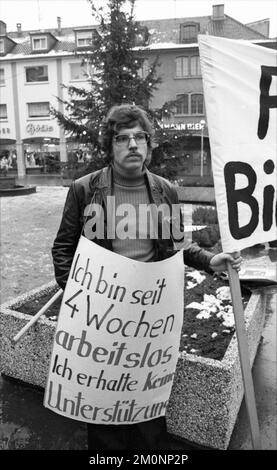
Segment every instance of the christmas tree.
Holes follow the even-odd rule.
[[[82,60],[88,71],[87,76],[89,88],[81,88],[74,86],[66,86],[69,98],[68,100],[61,100],[65,110],[64,114],[53,108],[52,113],[66,132],[66,134],[79,142],[88,144],[92,152],[93,157],[88,171],[92,171],[101,167],[105,164],[101,155],[99,140],[99,134],[101,123],[111,106],[124,103],[134,103],[145,108],[149,112],[158,128],[159,118],[168,106],[165,104],[162,110],[155,112],[149,108],[150,101],[154,91],[161,82],[161,78],[157,75],[158,59],[153,60],[145,74],[141,74],[144,58],[139,49],[147,45],[149,37],[147,29],[141,26],[134,18],[134,10],[135,0],[109,0],[104,11],[103,7],[96,7],[93,0],[89,0],[94,18],[98,24],[91,46],[82,56]]]

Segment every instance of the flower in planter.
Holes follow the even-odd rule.
[[[204,357],[208,357],[220,360],[222,359],[235,330],[235,325],[230,290],[225,281],[216,276],[207,275],[197,279],[199,283],[195,283],[191,289],[187,289],[187,283],[195,281],[197,274],[193,271],[186,274],[186,288],[184,294],[184,320],[180,344],[180,352],[190,353],[193,348],[193,353]],[[245,297],[244,302],[248,301]]]
[[[187,280],[186,287],[187,289],[191,289],[195,287],[197,284],[201,284],[206,278],[206,275],[199,271],[195,271],[197,270],[186,273],[186,277],[190,278]]]

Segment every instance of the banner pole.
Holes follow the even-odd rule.
[[[31,319],[16,335],[12,340],[13,344],[16,344],[29,329],[50,306],[62,295],[63,291],[62,289],[59,289],[50,299]]]
[[[257,413],[254,390],[250,362],[247,337],[245,328],[244,315],[244,310],[242,301],[241,290],[238,272],[232,268],[230,262],[228,262],[228,270],[230,287],[234,313],[240,361],[242,375],[244,387],[245,397],[250,426],[252,445],[254,450],[262,450],[261,441]]]

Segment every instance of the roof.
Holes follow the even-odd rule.
[[[180,43],[180,25],[185,23],[194,22],[199,24],[199,34],[208,34],[228,38],[250,40],[268,40],[267,36],[253,29],[226,15],[223,20],[214,21],[211,16],[203,16],[140,21],[140,25],[148,28],[150,35],[149,49],[175,49],[197,46],[195,40],[191,43]],[[31,46],[30,35],[49,33],[56,38],[56,42],[48,52],[43,55],[53,55],[53,53],[73,53],[76,51],[75,38],[75,31],[99,29],[98,25],[87,25],[69,28],[34,30],[15,32],[7,32],[7,36],[16,43],[11,52],[1,59],[16,58],[21,55],[35,57],[37,54],[32,53]]]
[[[8,54],[3,58],[7,57],[11,58],[13,56],[21,56],[21,55],[25,56],[32,55],[32,58],[33,57],[39,54],[33,54],[31,46],[31,42],[29,38],[24,38],[24,40],[22,40],[18,43],[16,45],[9,54]],[[75,41],[61,41],[57,40],[57,41],[50,51],[47,53],[44,52],[43,55],[47,54],[55,52],[68,52],[73,53],[75,50]],[[40,56],[42,54],[41,50],[40,52]]]
[[[225,20],[214,21],[211,16],[190,17],[161,20],[149,20],[141,22],[144,26],[147,26],[150,36],[150,42],[153,43],[160,42],[164,43],[166,42],[179,44],[180,25],[186,23],[199,23],[199,34],[208,34],[233,39],[264,39],[268,37],[260,33],[232,18],[225,14]]]

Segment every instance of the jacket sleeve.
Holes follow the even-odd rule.
[[[186,247],[183,251],[183,255],[184,263],[185,264],[198,270],[204,270],[210,274],[214,274],[214,271],[210,267],[210,262],[214,255],[214,254],[201,248],[195,243],[192,243]]]
[[[177,219],[179,220],[179,233],[183,233],[183,236],[177,240],[173,237],[174,241],[183,242],[183,248],[184,246],[183,254],[184,264],[195,269],[199,270],[203,270],[210,274],[214,274],[214,271],[210,267],[210,262],[214,255],[214,254],[210,252],[199,247],[197,243],[189,243],[184,247],[185,242],[184,231],[185,224],[184,223],[184,217],[182,211],[180,211],[180,215]],[[174,191],[173,200],[176,204],[179,203],[179,200],[177,192],[175,188],[170,188]]]
[[[75,187],[75,183],[73,182],[69,189],[64,208],[61,223],[55,239],[52,250],[52,254],[56,281],[62,289],[64,289],[67,281],[77,245],[82,231],[82,226],[81,222],[82,218],[81,212],[76,195]]]

